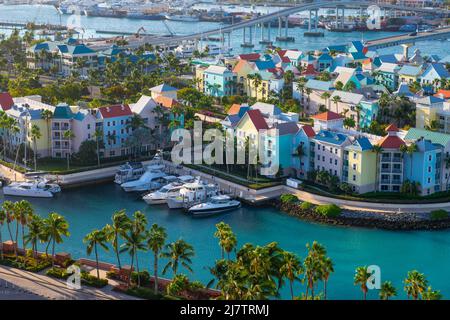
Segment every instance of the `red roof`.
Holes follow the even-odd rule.
[[[313,65],[312,64],[308,64],[307,68],[302,73],[302,75],[315,75],[319,73],[315,70]]]
[[[394,124],[390,124],[385,130],[387,132],[397,132],[399,131],[398,127]]]
[[[433,96],[445,99],[450,99],[450,90],[447,90],[441,89]]]
[[[248,54],[243,54],[239,55],[239,57],[241,60],[254,61],[258,60],[260,58],[260,54],[258,53],[252,53]]]
[[[282,62],[285,63],[290,63],[291,61],[289,57],[282,56],[281,59]]]
[[[107,106],[99,108],[99,110],[103,118],[109,118],[126,116],[130,116],[133,114],[130,108],[127,104],[123,104],[125,105],[115,105]]]
[[[10,94],[6,92],[4,93],[0,93],[0,106],[4,112],[10,109],[14,104],[13,100]]]
[[[312,127],[308,125],[304,125],[303,124],[302,129],[309,138],[314,137],[315,135],[315,133]]]
[[[284,57],[284,56],[287,51],[288,50],[280,50],[277,52],[280,57]]]
[[[378,145],[385,149],[398,149],[401,147],[399,146],[405,145],[405,142],[399,137],[395,135],[386,135],[378,144]]]
[[[254,125],[257,130],[267,129],[269,128],[260,110],[258,109],[254,109],[256,110],[248,110],[247,113],[250,119]]]
[[[326,121],[341,119],[345,118],[339,114],[336,113],[331,111],[326,111],[326,112],[312,116],[313,119],[321,120]]]

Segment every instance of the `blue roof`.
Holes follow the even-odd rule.
[[[351,43],[351,47],[352,45],[358,52],[362,52],[362,51],[364,47],[363,43],[360,41],[352,41]]]
[[[356,60],[360,60],[367,59],[367,58],[364,53],[357,51],[359,52],[352,52],[350,53],[353,59]]]
[[[383,63],[391,63],[396,64],[399,62],[394,54],[388,54],[386,55],[382,55],[378,57],[379,61]]]
[[[432,63],[431,66],[438,74],[440,78],[449,78],[450,76],[449,72],[448,71],[444,66],[443,64],[439,63]]]
[[[340,146],[341,145],[346,141],[347,137],[346,135],[326,130],[321,130],[315,137],[316,140],[327,143]]]
[[[328,46],[326,49],[326,51],[332,51],[341,52],[345,52],[347,48],[347,46],[345,45],[331,45],[333,46]]]
[[[73,55],[86,54],[95,53],[95,51],[83,44],[79,45],[73,46],[69,46],[69,52]]]
[[[325,53],[323,53],[318,59],[318,61],[322,61],[324,60],[326,61],[333,60],[333,59],[329,54]]]
[[[54,115],[53,113],[53,118],[58,119],[71,119],[73,118],[73,114],[70,108],[67,104],[58,104],[55,108]]]
[[[248,106],[241,106],[238,113],[239,118],[243,117],[248,110],[250,110],[250,107]]]
[[[300,60],[302,61],[311,62],[315,61],[315,58],[311,55],[309,54],[305,56]]]
[[[258,70],[264,70],[268,69],[275,68],[275,65],[273,61],[271,60],[265,61],[259,60],[254,62]]]
[[[399,70],[399,74],[407,75],[412,76],[416,76],[420,75],[422,68],[418,66],[405,65]]]
[[[368,138],[364,137],[360,137],[355,140],[352,145],[347,148],[349,148],[358,150],[362,151],[371,150],[374,148]]]
[[[311,89],[315,90],[328,91],[333,88],[333,82],[331,81],[324,81],[312,79],[311,79],[306,82],[305,87]]]

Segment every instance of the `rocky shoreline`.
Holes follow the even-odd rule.
[[[425,230],[441,230],[450,228],[450,217],[445,219],[437,220],[431,220],[427,214],[411,213],[398,213],[394,214],[350,211],[344,211],[339,217],[328,217],[319,215],[312,210],[303,210],[298,203],[283,203],[279,202],[275,204],[278,209],[290,215],[295,216],[303,220],[321,223],[331,225],[359,227],[402,231]]]

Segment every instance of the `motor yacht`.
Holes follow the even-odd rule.
[[[114,182],[118,184],[122,184],[126,182],[133,181],[138,179],[145,173],[145,169],[142,164],[141,162],[128,162],[120,166],[115,176]]]
[[[5,195],[25,197],[50,198],[54,196],[54,194],[61,192],[61,189],[59,185],[54,183],[49,183],[45,180],[40,179],[38,180],[18,182],[14,182],[8,185],[3,188],[3,194]]]
[[[225,212],[226,212],[240,208],[241,204],[239,201],[233,199],[227,195],[220,195],[211,197],[211,199],[203,203],[195,205],[188,209],[188,213],[192,214],[193,217],[203,217]]]
[[[128,192],[147,191],[155,189],[161,186],[160,178],[167,176],[167,174],[162,170],[166,167],[163,165],[152,165],[148,166],[144,174],[138,179],[133,181],[126,182],[120,185],[124,191]]]
[[[193,182],[194,177],[187,175],[178,177],[174,182],[167,184],[157,191],[148,194],[143,197],[143,200],[148,204],[165,204],[168,197],[174,197],[178,196],[180,191],[186,183]]]
[[[198,203],[218,194],[218,189],[217,185],[213,184],[205,184],[198,179],[194,182],[185,184],[180,190],[178,196],[170,197],[167,198],[167,204],[170,209],[179,209],[193,205]]]

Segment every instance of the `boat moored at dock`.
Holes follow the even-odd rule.
[[[128,162],[120,166],[115,176],[114,182],[118,184],[122,184],[126,182],[133,181],[138,179],[145,173],[145,169],[142,164],[141,162]]]
[[[146,203],[151,205],[158,204],[165,204],[170,196],[171,197],[178,196],[180,191],[186,183],[192,182],[194,179],[194,177],[187,175],[183,176],[177,177],[175,181],[165,185],[160,189],[158,191],[152,192],[144,196],[143,199]]]
[[[188,213],[192,214],[193,217],[205,217],[213,215],[220,213],[225,213],[237,209],[241,207],[240,201],[232,199],[229,195],[219,195],[212,197],[206,202],[199,204],[193,206],[188,209]]]
[[[147,167],[147,168],[145,173],[138,179],[134,181],[124,182],[121,186],[125,192],[139,192],[153,190],[161,187],[161,182],[158,180],[168,175],[162,170],[166,167],[163,165],[151,165]]]
[[[218,194],[218,189],[217,185],[213,184],[206,184],[197,179],[195,182],[186,184],[183,187],[179,192],[179,195],[174,197],[167,197],[167,204],[170,209],[180,209],[192,206],[209,198]]]
[[[61,189],[59,185],[54,183],[48,183],[47,180],[41,179],[35,179],[37,180],[18,182],[14,182],[8,185],[3,188],[3,195],[25,197],[48,198],[52,198],[55,194],[61,192]]]

